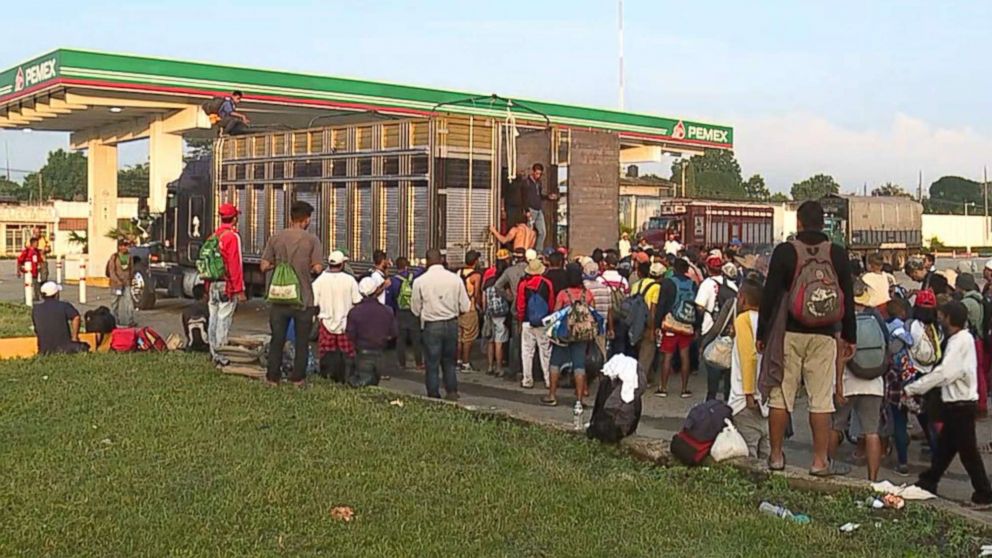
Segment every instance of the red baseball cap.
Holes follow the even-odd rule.
[[[227,203],[220,205],[218,212],[219,216],[223,218],[226,218],[238,216],[240,212],[234,205]]]
[[[915,306],[923,308],[935,308],[937,304],[935,293],[930,289],[924,289],[916,293]]]
[[[722,258],[718,256],[710,256],[706,261],[707,267],[712,270],[720,270],[724,263]]]

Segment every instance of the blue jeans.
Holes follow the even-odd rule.
[[[425,380],[428,397],[440,398],[439,374],[443,373],[446,394],[457,393],[458,389],[456,372],[455,368],[458,338],[458,326],[457,319],[443,321],[427,322],[423,325],[421,340],[422,340],[426,371]]]
[[[228,343],[230,328],[237,305],[237,300],[226,296],[226,282],[221,281],[210,284],[208,309],[209,313],[208,330],[208,340],[211,354],[215,359],[219,357],[217,350]]]
[[[540,253],[544,248],[544,244],[547,234],[546,223],[543,215],[543,211],[541,210],[531,208],[530,210],[532,222],[536,232],[536,240],[535,249]]]

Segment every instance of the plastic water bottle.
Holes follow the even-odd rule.
[[[766,514],[782,518],[791,518],[792,515],[791,511],[784,507],[775,505],[763,500],[759,506],[759,511]]]
[[[581,401],[576,401],[576,402],[573,408],[573,427],[577,430],[581,430],[583,424],[582,419],[583,407]]]
[[[785,519],[787,519],[799,524],[808,524],[811,520],[806,514],[793,514],[791,511],[784,507],[775,505],[764,500],[759,506],[759,511],[771,515]]]

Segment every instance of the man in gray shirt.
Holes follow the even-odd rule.
[[[426,254],[428,269],[414,281],[411,298],[411,312],[420,319],[422,326],[422,340],[426,370],[426,387],[428,397],[440,398],[439,372],[443,371],[446,399],[455,400],[459,399],[455,366],[459,331],[457,317],[473,308],[464,283],[457,275],[445,269],[440,251],[436,249],[429,249]]]
[[[309,343],[315,312],[312,284],[312,274],[319,274],[323,271],[322,257],[323,249],[318,238],[308,230],[314,208],[306,202],[298,201],[292,204],[290,211],[291,222],[288,228],[275,234],[268,240],[261,259],[260,270],[265,273],[273,269],[280,263],[288,263],[296,273],[299,284],[302,306],[283,304],[271,304],[270,309],[271,338],[266,379],[271,385],[279,385],[284,346],[290,319],[294,324],[295,342],[294,365],[289,380],[299,387],[304,387],[309,350]]]
[[[526,262],[525,258],[526,252],[522,247],[513,250],[513,265],[505,270],[494,285],[496,291],[510,303],[510,307],[513,308],[518,285],[525,275]],[[521,339],[522,333],[521,324],[515,318],[515,313],[511,312],[509,317],[511,328],[511,336],[509,358],[509,369],[505,374],[507,379],[515,381],[522,373],[521,350]]]

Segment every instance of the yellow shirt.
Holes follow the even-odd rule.
[[[657,305],[660,297],[661,285],[658,281],[652,278],[644,278],[635,282],[630,291],[631,294],[641,294],[641,289],[645,289],[644,294],[645,303],[649,306]]]

